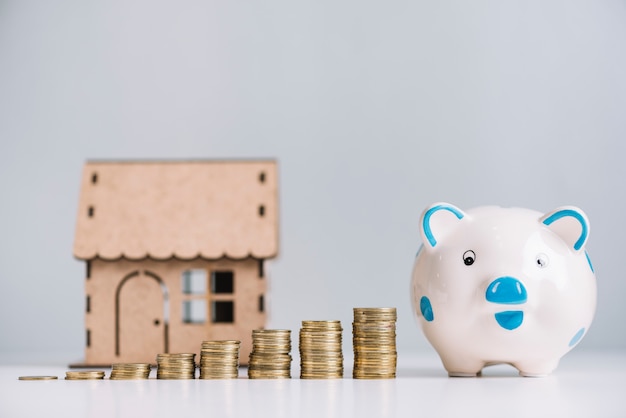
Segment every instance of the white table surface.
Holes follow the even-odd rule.
[[[435,353],[409,354],[399,353],[397,378],[386,380],[356,380],[349,377],[335,380],[300,380],[298,359],[293,360],[292,379],[276,380],[248,380],[245,368],[240,369],[240,378],[232,380],[156,380],[152,372],[151,379],[142,381],[65,381],[66,365],[0,364],[0,417],[200,417],[386,417],[390,416],[429,417],[626,417],[626,353],[619,351],[573,351],[563,358],[559,367],[553,375],[543,378],[520,378],[512,367],[503,365],[486,368],[480,378],[448,378]],[[26,375],[57,375],[59,381],[19,381],[17,377]],[[345,376],[351,376],[351,359],[346,357]]]

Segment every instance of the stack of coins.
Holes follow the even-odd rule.
[[[179,353],[177,354],[157,354],[157,379],[195,379],[195,353]]]
[[[361,379],[396,378],[397,355],[396,346],[396,321],[397,317],[395,308],[354,308],[353,337],[354,359],[353,378]]]
[[[252,379],[290,378],[291,358],[291,330],[253,330],[252,335],[252,351],[249,358],[248,377]]]
[[[202,342],[201,351],[199,379],[236,379],[238,375],[240,341],[230,340],[224,341],[206,341]]]
[[[105,371],[67,371],[65,379],[68,380],[99,380],[104,379],[105,375]]]
[[[300,378],[304,379],[316,379],[339,378],[343,378],[342,332],[342,329],[340,321],[335,320],[331,321],[302,321],[302,327],[300,331],[300,339],[299,344],[301,372]]]
[[[142,379],[148,379],[150,374],[151,368],[150,364],[146,363],[118,363],[112,365],[112,369],[110,377],[111,380],[119,380]]]

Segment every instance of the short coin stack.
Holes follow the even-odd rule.
[[[157,379],[195,379],[195,353],[173,353],[171,354],[157,354]]]
[[[240,345],[240,341],[230,340],[224,341],[206,341],[202,342],[201,351],[199,379],[234,379],[238,378],[239,355]]]
[[[123,380],[144,379],[148,379],[151,369],[151,365],[147,363],[117,363],[112,365],[112,369],[110,377],[111,380]]]
[[[100,380],[104,379],[105,375],[105,371],[67,371],[65,379],[68,380]]]
[[[396,346],[396,308],[354,308],[353,337],[354,358],[353,379],[367,379],[396,378],[397,355]]]
[[[300,339],[299,344],[301,372],[300,378],[304,379],[316,379],[339,378],[343,378],[342,332],[342,329],[340,321],[332,320],[334,321],[302,321],[302,327],[300,331]]]
[[[252,379],[289,378],[291,377],[290,371],[292,358],[290,354],[291,348],[291,330],[253,330],[252,335],[252,351],[249,358],[248,373],[248,377]]]

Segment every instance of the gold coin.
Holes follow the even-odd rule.
[[[66,379],[102,379],[105,375],[105,371],[96,371],[90,370],[88,371],[66,371]]]
[[[395,312],[391,313],[387,313],[371,311],[358,311],[360,312],[355,311],[354,316],[354,321],[358,323],[364,322],[387,321],[393,321],[395,322],[397,318]]]
[[[19,379],[17,380],[30,380],[28,381],[35,380],[56,380],[59,378],[56,376],[21,376],[17,378]]]
[[[324,329],[341,329],[341,322],[338,320],[306,320],[302,322],[302,328],[308,329],[312,328],[319,329],[317,328]]]
[[[248,365],[248,377],[252,379],[273,378],[290,378],[290,371],[292,359],[290,354],[291,348],[291,330],[252,330],[252,352],[250,353]]]
[[[110,380],[129,380],[148,379],[151,371],[151,365],[147,363],[117,363],[112,365],[112,369],[110,377]]]
[[[299,334],[300,364],[301,368],[300,379],[324,379],[339,378],[343,377],[342,333],[340,321],[303,321]]]
[[[397,361],[396,340],[396,324],[397,314],[395,308],[354,308],[353,337],[354,358],[353,379],[372,379],[395,378]]]

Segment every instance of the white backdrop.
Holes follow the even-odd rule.
[[[397,306],[399,315],[398,342],[400,352],[430,349],[413,320],[408,294],[411,266],[419,244],[418,217],[424,206],[443,199],[464,208],[487,204],[529,207],[543,212],[567,203],[581,207],[591,219],[589,250],[598,276],[599,301],[596,319],[581,347],[626,348],[623,264],[625,226],[623,181],[626,177],[626,3],[622,1],[327,1],[59,1],[2,1],[0,6],[0,353],[49,352],[81,358],[84,344],[84,265],[71,257],[81,166],[86,159],[215,158],[277,157],[280,165],[281,255],[271,266],[270,326],[297,330],[304,319],[341,319],[345,330],[345,349],[350,350],[350,323],[354,306]]]

